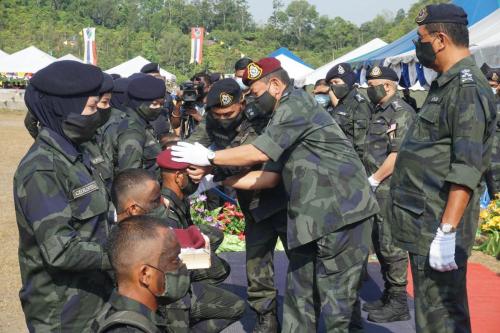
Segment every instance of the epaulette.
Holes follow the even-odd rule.
[[[403,110],[404,108],[402,104],[401,104],[399,100],[396,99],[391,102],[391,104],[392,108],[396,111]]]
[[[460,71],[460,85],[475,85],[476,83],[475,79],[470,69],[466,68]]]
[[[356,100],[360,103],[366,101],[366,99],[359,93],[358,92],[355,96]]]

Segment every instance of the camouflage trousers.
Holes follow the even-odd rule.
[[[288,268],[283,320],[283,332],[289,333],[296,332],[317,332],[320,314],[324,318],[326,332],[354,332],[363,330],[361,316],[359,297],[359,291],[361,286],[363,271],[369,251],[372,220],[371,218],[361,222],[349,225],[308,244],[289,250],[289,264]]]
[[[388,195],[380,194],[378,192],[376,196],[381,211],[375,217],[372,234],[372,240],[375,252],[381,266],[381,272],[385,286],[385,291],[391,293],[397,293],[406,292],[407,278],[408,257],[407,252],[394,245],[391,234],[391,226],[388,219],[390,213],[392,213],[391,208],[392,203]]]
[[[459,269],[447,272],[440,272],[435,270],[430,267],[428,257],[410,253],[410,261],[413,279],[415,298],[415,310],[416,332],[449,332],[460,333],[471,332],[470,320],[467,296],[466,279],[467,263],[459,265]]]
[[[287,247],[286,229],[287,217],[286,211],[284,210],[275,214],[269,218],[256,223],[252,218],[246,218],[245,234],[246,248],[246,262],[248,303],[253,310],[259,314],[265,314],[276,310],[277,305],[276,301],[277,293],[274,282],[274,251],[279,236],[286,251]]]
[[[162,308],[162,315],[167,319],[167,332],[172,333],[202,332],[204,333],[219,332],[241,318],[245,310],[245,301],[238,296],[222,288],[201,282],[195,282],[191,284],[190,293],[184,299]]]

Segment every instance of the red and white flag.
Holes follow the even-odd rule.
[[[192,28],[191,29],[191,56],[190,63],[202,64],[203,52],[204,30],[204,28],[200,27],[194,27]]]
[[[83,30],[84,44],[84,59],[83,59],[85,63],[90,64],[97,65],[97,54],[95,36],[95,28],[84,28]]]

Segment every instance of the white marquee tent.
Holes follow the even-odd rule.
[[[269,57],[273,57],[279,60],[282,68],[286,70],[290,78],[296,80],[295,85],[297,85],[297,79],[306,75],[314,70],[311,66],[306,63],[292,52],[286,48],[282,47],[270,54]]]
[[[376,38],[357,48],[334,60],[322,66],[302,77],[297,80],[297,85],[307,85],[314,84],[317,80],[325,78],[327,73],[331,68],[337,64],[344,62],[348,62],[349,60],[357,58],[363,55],[376,50],[388,44],[382,40],[378,38]]]
[[[2,58],[8,56],[9,54],[1,50],[0,51],[0,58]]]
[[[57,59],[56,61],[69,60],[73,61],[77,61],[81,63],[83,63],[83,60],[71,54],[67,54]]]
[[[34,73],[50,64],[56,60],[55,58],[33,46],[29,47],[2,58],[0,62],[0,72],[5,73]]]
[[[140,72],[141,68],[147,64],[151,62],[141,56],[138,56],[121,64],[105,71],[106,73],[111,74],[118,74],[123,77],[127,77],[135,73]],[[176,79],[175,75],[161,68],[160,69],[160,74],[166,78],[166,80],[174,80]]]

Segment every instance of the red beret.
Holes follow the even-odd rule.
[[[205,247],[205,240],[198,227],[192,225],[185,229],[173,229],[181,248],[192,248],[197,249]]]
[[[270,57],[268,58],[263,58],[256,62],[252,62],[248,64],[243,75],[243,83],[248,86],[251,86],[252,83],[259,80],[267,75],[276,71],[282,69],[281,64],[279,60],[275,58]]]
[[[183,170],[188,168],[189,164],[182,162],[177,162],[172,160],[172,152],[170,148],[167,148],[167,149],[161,152],[157,157],[157,164],[158,164],[160,168],[164,169],[175,170]]]

